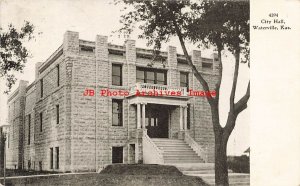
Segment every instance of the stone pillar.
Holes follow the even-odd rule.
[[[37,80],[39,76],[39,68],[42,64],[42,62],[37,62],[35,65],[35,80]]]
[[[142,105],[142,128],[145,129],[145,108],[146,104],[144,102]]]
[[[139,152],[140,148],[139,150],[139,145],[137,142],[135,145],[135,163],[139,163]]]
[[[183,108],[184,107],[180,106],[180,125],[179,130],[182,131],[183,129]]]
[[[61,150],[65,152],[62,158],[62,162],[64,162],[64,167],[63,171],[73,171],[72,158],[72,154],[71,152],[73,147],[71,140],[72,126],[71,128],[72,123],[71,119],[72,97],[72,86],[71,86],[74,74],[73,73],[73,64],[76,63],[76,57],[78,56],[79,52],[79,33],[77,32],[68,31],[64,33],[63,47],[63,51],[65,58],[66,78],[65,82],[66,88],[65,86],[66,91],[65,98],[65,121],[66,121],[64,129],[65,130],[64,149]]]
[[[70,31],[66,31],[64,35],[63,47],[63,51],[65,55],[67,55],[78,54],[79,52],[79,33],[77,32]]]
[[[96,35],[95,47],[95,51],[96,63],[98,63],[97,68],[97,85],[108,86],[109,84],[108,77],[110,77],[110,72],[111,68],[109,64],[108,57],[108,44],[107,40],[108,40],[107,36]]]
[[[125,44],[126,48],[126,61],[127,65],[125,66],[124,67],[124,77],[126,77],[123,82],[124,82],[124,86],[131,86],[135,84],[136,82],[136,51],[135,40],[126,40]]]
[[[125,41],[126,51],[126,59],[127,63],[131,64],[135,64],[136,62],[136,53],[135,40],[127,40]]]
[[[187,106],[184,106],[183,109],[184,115],[183,113],[184,117],[184,123],[183,121],[184,125],[184,130],[187,131]]]
[[[140,105],[142,104],[138,103],[137,106],[137,129],[140,129],[141,127],[141,109]]]
[[[177,70],[177,56],[176,47],[170,46],[169,45],[167,49],[168,55],[167,61],[168,63],[168,69],[169,67],[168,74],[168,85],[171,86],[179,86],[179,82],[178,80],[179,76],[179,72]]]
[[[192,50],[191,54],[191,58],[193,63],[199,72],[200,71],[202,70],[202,62],[201,55],[201,51],[197,50]]]

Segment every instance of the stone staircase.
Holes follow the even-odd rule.
[[[214,177],[215,179],[214,170],[214,163],[204,163],[204,160],[200,157],[198,155],[184,140],[175,139],[157,138],[151,138],[152,142],[159,148],[163,156],[164,164],[176,166],[185,175],[201,177],[205,182],[211,185],[215,185],[214,182],[215,182]],[[233,173],[232,171],[229,171],[229,186],[246,186],[250,185],[250,174]]]
[[[202,158],[197,155],[195,151],[183,140],[174,139],[160,138],[152,138],[152,140],[157,147],[161,150],[165,164],[180,163],[202,163],[204,162]]]

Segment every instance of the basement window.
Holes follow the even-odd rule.
[[[53,169],[53,148],[50,148],[50,169]]]
[[[123,147],[112,147],[112,163],[123,163]]]
[[[203,62],[202,65],[203,68],[212,68],[212,63],[207,63]]]
[[[59,147],[55,147],[56,155],[56,167],[54,168],[59,169]]]

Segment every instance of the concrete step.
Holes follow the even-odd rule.
[[[185,148],[168,148],[164,149],[164,152],[180,152],[180,153],[188,151],[195,152],[189,147]]]
[[[172,139],[168,139],[152,138],[152,140],[155,144],[162,152],[164,161],[166,164],[179,163],[200,163],[204,162],[190,146],[183,140]]]
[[[170,144],[175,145],[188,145],[184,142],[153,142],[157,145],[166,145]]]
[[[203,162],[203,160],[199,158],[192,158],[188,159],[184,158],[164,158],[165,163],[166,162],[170,161],[175,162],[187,163],[193,161],[191,162],[195,162],[199,163]]]
[[[200,158],[197,154],[193,153],[195,154],[163,154],[164,157],[178,157],[185,158],[196,157]]]
[[[166,151],[177,151],[175,150],[182,151],[188,151],[193,150],[189,147],[178,147],[174,146],[170,147],[163,146],[165,147],[157,147],[161,150]]]
[[[191,151],[178,151],[168,152],[164,151],[162,154],[167,156],[170,155],[180,155],[178,156],[185,155],[195,155],[195,152]]]
[[[152,141],[182,141],[184,140],[176,139],[162,138],[151,138]]]
[[[187,147],[192,148],[186,144],[171,144],[173,143],[167,144],[159,144],[155,143],[156,146],[161,147]]]
[[[167,164],[184,163],[203,163],[203,160],[170,160],[168,159],[163,161]]]

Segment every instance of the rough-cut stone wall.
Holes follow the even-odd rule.
[[[36,100],[35,93],[35,87],[33,82],[33,85],[28,89],[27,90],[26,95],[25,110],[24,135],[24,139],[23,143],[24,147],[24,168],[27,169],[34,169],[35,161],[35,147],[34,142],[35,130],[34,132],[35,124],[35,113],[34,109],[35,105],[35,98]]]
[[[16,135],[11,142],[11,150],[15,151],[9,160],[11,165],[24,162],[24,168],[28,168],[28,160],[31,160],[31,167],[39,171],[41,165],[43,170],[50,170],[50,148],[55,152],[55,147],[59,147],[59,169],[55,169],[56,156],[53,157],[54,171],[94,171],[112,162],[112,147],[123,147],[123,163],[142,161],[142,148],[141,138],[132,138],[132,136],[140,136],[141,132],[136,130],[136,105],[130,105],[127,98],[120,96],[100,96],[101,89],[117,90],[127,90],[136,83],[136,67],[147,67],[151,60],[138,56],[134,40],[127,40],[124,46],[125,53],[114,54],[109,52],[109,46],[106,36],[97,35],[94,43],[89,41],[89,46],[94,49],[90,51],[84,51],[80,48],[88,42],[80,40],[78,32],[66,31],[62,47],[63,53],[49,65],[49,61],[36,67],[41,72],[36,74],[36,79],[33,86],[26,91],[26,102],[25,117],[21,116],[20,108],[24,107],[23,100],[21,94],[25,96],[25,85],[18,95],[9,101],[9,121],[12,125],[11,130],[11,135]],[[205,97],[191,97],[188,101],[190,105],[190,134],[202,147],[208,151],[209,161],[213,163],[214,155],[214,139],[211,120],[211,111]],[[168,51],[165,68],[161,62],[155,62],[152,68],[164,69],[168,71],[167,84],[173,86],[180,86],[180,72],[189,72],[189,88],[197,91],[203,90],[201,85],[194,76],[191,68],[186,64],[177,62],[176,47],[168,47]],[[204,76],[213,91],[217,79],[218,61],[213,61],[212,69],[208,70],[202,67],[201,51],[192,51],[191,56],[196,67]],[[112,126],[112,99],[123,99],[123,126]],[[179,106],[170,106],[170,137],[178,138],[180,112]],[[112,86],[112,64],[122,64],[122,86]],[[31,113],[31,141],[28,145],[28,122],[26,118]],[[91,89],[95,91],[95,96],[83,96],[85,89]],[[60,68],[60,87],[57,86],[57,64]],[[59,105],[59,124],[56,123],[56,105]],[[40,132],[40,112],[43,112],[43,128]],[[43,79],[43,97],[41,97],[41,79]],[[19,152],[23,151],[24,146],[24,157],[20,156]],[[135,148],[135,154],[128,149],[133,150],[133,144]],[[43,68],[47,62],[49,67]],[[24,140],[20,146],[20,140]],[[23,125],[25,133],[23,134]]]
[[[28,83],[27,81],[20,80],[19,85],[16,91],[9,97],[8,102],[9,114],[8,121],[10,125],[9,138],[9,146],[7,154],[7,168],[15,168],[22,169],[23,167],[23,139],[24,115],[25,103],[25,99],[26,87]]]
[[[36,80],[35,89],[35,100],[34,115],[32,115],[32,126],[34,123],[34,142],[35,150],[34,157],[28,157],[27,162],[29,158],[35,160],[31,163],[32,167],[37,170],[47,170],[64,171],[65,169],[66,162],[69,158],[65,158],[65,151],[63,150],[65,147],[64,141],[67,137],[65,136],[67,123],[66,116],[66,98],[65,94],[66,88],[66,70],[65,55],[60,55],[56,60],[52,62],[49,66],[42,71],[41,70],[45,64],[41,65],[39,69],[39,73]],[[56,153],[55,149],[57,146],[59,149],[59,168],[57,169],[55,165],[56,159]],[[50,163],[50,148],[53,148],[53,167],[51,170]],[[59,123],[57,123],[57,117],[56,108],[57,104],[59,107]],[[43,80],[43,95],[41,98],[41,80]],[[40,113],[42,113],[42,127],[40,120]],[[58,75],[58,71],[57,66],[59,66],[59,76]],[[59,87],[57,83],[59,77],[59,85]],[[28,94],[29,101],[31,101],[31,99]]]

